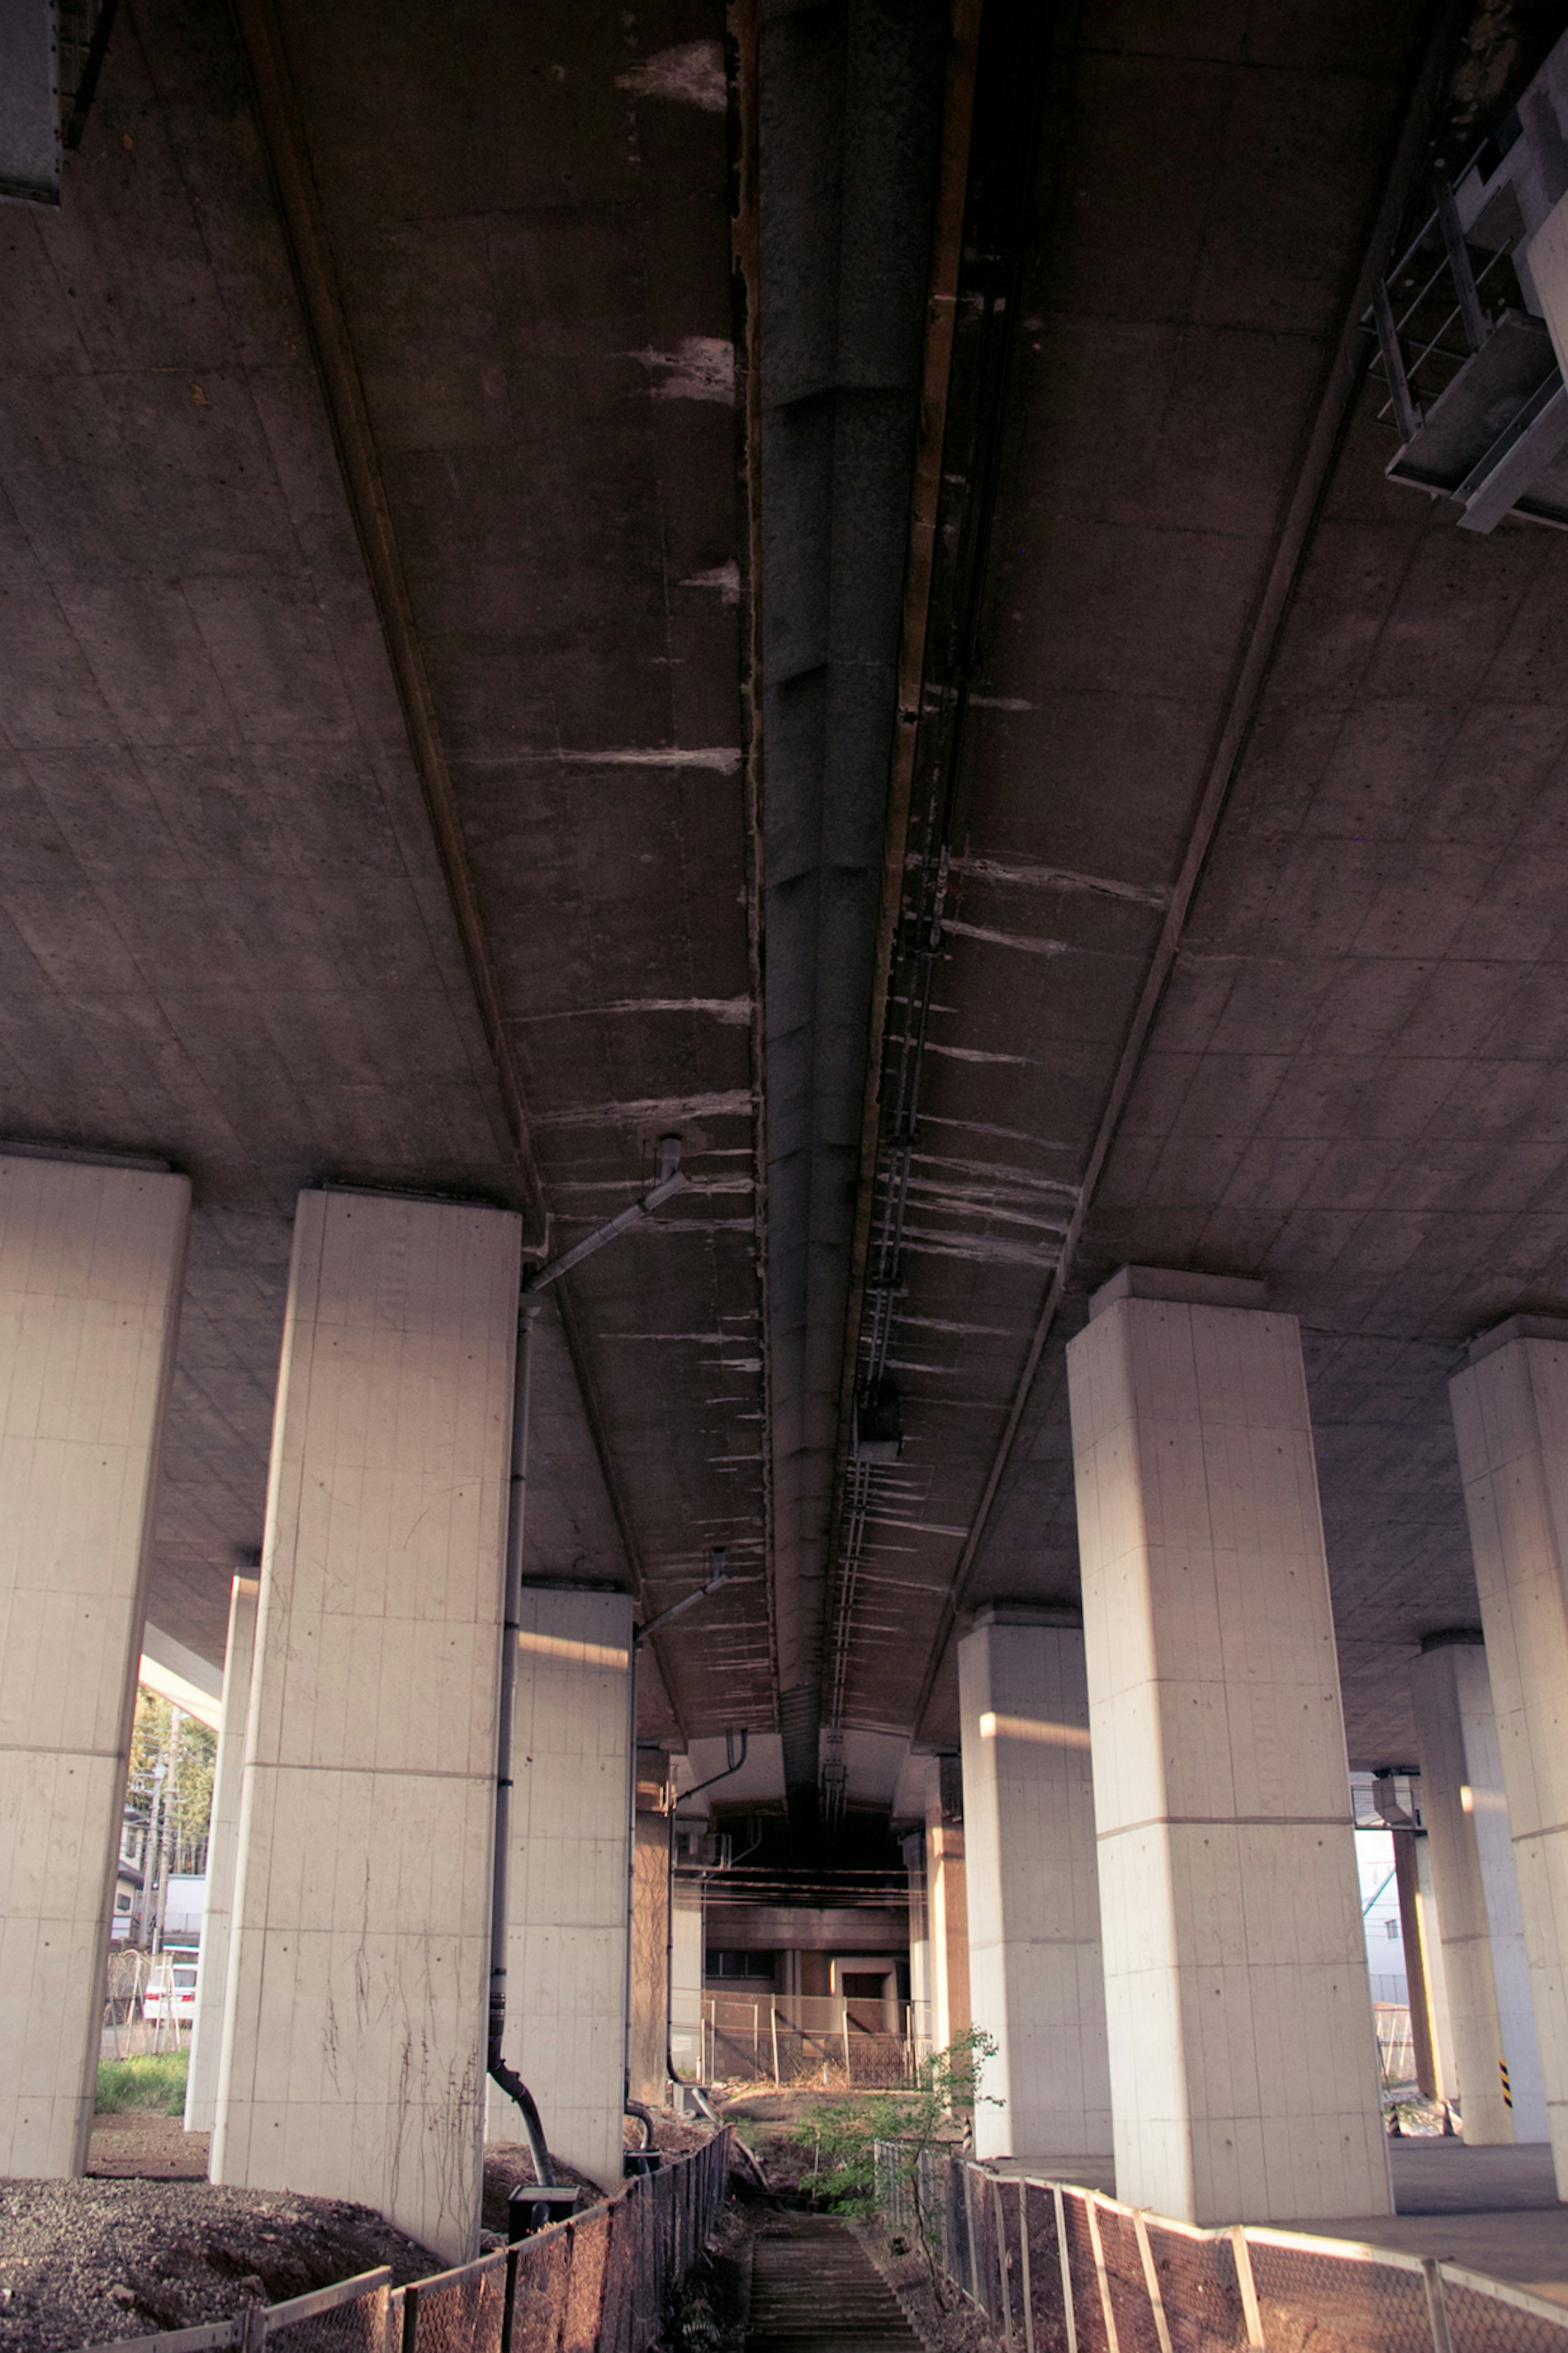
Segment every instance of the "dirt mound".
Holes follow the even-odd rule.
[[[387,2263],[398,2283],[440,2269],[439,2260],[364,2207],[340,2201],[217,2187],[200,2180],[87,2179],[72,2180],[0,2180],[0,2348],[25,2353],[69,2353],[71,2348],[221,2320],[254,2303],[270,2304]]]

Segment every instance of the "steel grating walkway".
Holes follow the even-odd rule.
[[[747,2353],[922,2353],[921,2346],[892,2293],[844,2222],[818,2216],[787,2215],[759,2232],[755,2240]]]

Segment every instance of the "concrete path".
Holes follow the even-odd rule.
[[[818,2216],[786,2214],[761,2229],[755,2240],[747,2353],[923,2353],[894,2295],[844,2222]]]
[[[1302,2222],[1303,2231],[1451,2260],[1568,2306],[1568,2207],[1557,2201],[1550,2147],[1546,2144],[1468,2147],[1457,2139],[1392,2141],[1388,2147],[1398,2213],[1392,2219]]]

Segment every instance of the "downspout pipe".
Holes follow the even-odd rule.
[[[689,1183],[679,1168],[681,1143],[674,1134],[659,1138],[659,1179],[643,1197],[526,1280],[520,1299],[503,1585],[503,1632],[499,1692],[487,2061],[487,2073],[520,2108],[538,2187],[555,2187],[555,2178],[539,2111],[528,2087],[504,2059],[509,1931],[510,1845],[515,1694],[521,1617],[530,1436],[532,1339],[544,1290],[590,1254],[640,1222]]]
[[[523,2080],[505,2063],[503,2045],[506,2017],[513,1729],[528,1474],[532,1338],[542,1298],[532,1290],[523,1292],[520,1307],[514,1390],[503,1599],[503,1637],[500,1681],[487,2065],[489,2075],[520,2107],[538,2186],[554,2187],[555,2178],[538,2107]]]
[[[666,1968],[667,2008],[667,2072],[671,2081],[695,2092],[700,2105],[716,2125],[719,2121],[700,2084],[700,2059],[696,2082],[688,2086],[675,2066],[670,2039],[670,2012],[673,1998],[673,1950],[675,1830],[678,1805],[742,1770],[749,1753],[749,1731],[742,1729],[739,1734],[739,1756],[734,1755],[735,1734],[726,1734],[727,1767],[672,1801],[668,1818],[667,1864],[667,1941]],[[723,1582],[722,1554],[716,1554],[713,1583]]]

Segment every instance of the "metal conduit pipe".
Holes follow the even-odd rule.
[[[645,2104],[633,2100],[628,2095],[624,2104],[624,2113],[638,2120],[643,2127],[643,2147],[646,2150],[655,2146],[655,2131],[652,2112]]]
[[[739,1734],[726,1733],[727,1767],[684,1794],[671,1804],[668,1819],[667,1862],[667,1942],[666,1963],[667,2016],[666,2069],[670,2080],[694,2091],[700,2105],[717,2125],[718,2117],[708,2105],[700,2083],[701,2067],[700,2055],[697,2082],[688,2086],[675,2067],[671,2044],[669,2014],[673,1998],[673,1954],[675,1829],[678,1805],[742,1770],[749,1754],[749,1731],[742,1729]],[[740,1746],[739,1757],[734,1756],[733,1744],[738,1736]],[[700,2055],[701,2041],[700,2015],[699,2050]]]
[[[524,1548],[530,1433],[532,1339],[544,1290],[571,1268],[643,1219],[689,1183],[679,1170],[680,1137],[668,1134],[659,1140],[659,1179],[645,1195],[527,1279],[520,1300],[503,1587],[503,1627],[499,1696],[487,2061],[488,2074],[520,2108],[539,2188],[557,2186],[542,2121],[530,2089],[504,2060],[509,1934],[510,1839],[514,1712]]]
[[[539,2112],[526,2084],[505,2062],[503,2049],[507,2000],[506,1984],[509,1930],[510,1835],[513,1727],[528,1471],[532,1337],[542,1299],[526,1291],[521,1299],[515,1373],[503,1595],[503,1635],[500,1679],[487,2063],[489,2075],[520,2107],[538,2186],[553,2187],[555,2179]]]

